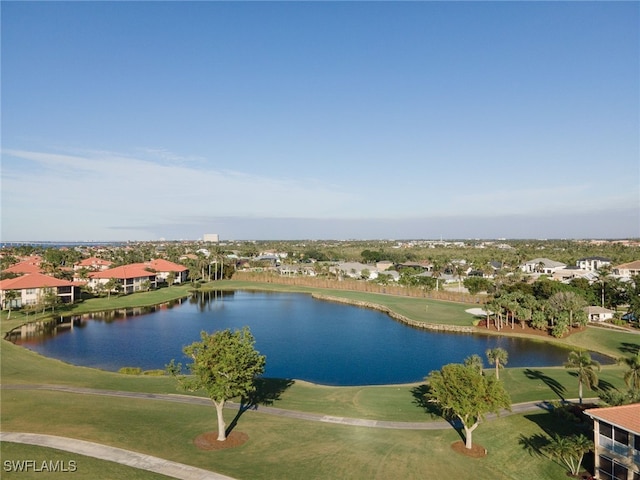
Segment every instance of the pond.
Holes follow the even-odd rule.
[[[431,372],[448,363],[459,363],[472,354],[480,355],[488,368],[485,352],[490,348],[501,347],[509,352],[508,367],[560,366],[566,361],[568,350],[538,341],[506,337],[436,332],[412,328],[378,311],[314,299],[306,294],[236,291],[201,293],[181,301],[148,309],[137,309],[78,317],[50,327],[48,332],[30,335],[25,331],[13,335],[11,340],[39,353],[74,364],[116,371],[122,367],[139,367],[144,370],[161,369],[172,359],[185,364],[190,363],[182,354],[182,347],[200,339],[200,331],[211,332],[228,328],[239,329],[247,324],[256,340],[256,349],[267,357],[265,377],[297,379],[327,385],[374,385],[419,382]],[[607,360],[594,354],[596,360]]]

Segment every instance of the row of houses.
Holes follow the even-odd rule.
[[[27,305],[33,305],[41,303],[44,297],[52,292],[64,303],[73,303],[80,295],[80,288],[85,287],[97,291],[111,287],[127,294],[157,288],[159,283],[179,284],[187,281],[189,272],[185,266],[162,259],[156,259],[148,262],[130,264],[111,268],[112,263],[98,258],[85,259],[69,269],[73,277],[73,281],[60,279],[47,274],[43,269],[41,257],[34,256],[25,259],[3,271],[3,273],[11,273],[19,276],[0,281],[0,303],[3,308],[17,308]]]
[[[529,274],[542,274],[551,276],[554,279],[562,281],[583,277],[591,280],[595,279],[599,271],[608,270],[615,277],[627,279],[640,274],[640,260],[618,265],[612,265],[611,260],[601,257],[589,257],[580,259],[573,266],[545,258],[535,258],[524,263],[519,267],[522,272]]]

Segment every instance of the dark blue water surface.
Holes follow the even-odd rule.
[[[182,354],[182,347],[200,339],[200,332],[249,327],[256,340],[256,349],[267,357],[265,377],[299,379],[326,385],[368,385],[419,382],[433,370],[438,370],[446,363],[460,363],[469,355],[478,354],[486,361],[485,351],[489,348],[501,347],[508,350],[508,367],[558,366],[566,361],[568,351],[545,343],[522,339],[492,336],[432,332],[411,328],[377,311],[318,300],[303,294],[235,291],[231,292],[212,292],[157,308],[153,312],[137,315],[112,312],[101,319],[84,319],[72,328],[57,328],[50,334],[14,341],[42,354],[74,364],[116,371],[122,367],[139,367],[144,370],[161,369],[172,359],[185,364],[190,363]]]

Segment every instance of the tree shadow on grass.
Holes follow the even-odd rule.
[[[623,342],[619,348],[620,351],[626,354],[630,354],[632,356],[637,355],[640,350],[640,344],[634,343]]]
[[[593,432],[591,422],[586,416],[576,411],[573,405],[568,404],[566,405],[557,405],[546,413],[525,414],[524,417],[538,426],[545,433],[535,433],[529,436],[522,434],[519,437],[518,442],[524,451],[535,457],[545,457],[553,461],[557,461],[545,451],[545,447],[551,444],[553,436],[568,437],[581,434],[591,439],[593,438]],[[594,468],[594,460],[592,452],[584,456],[582,463],[582,469],[593,472]],[[560,463],[563,467],[566,465]]]
[[[424,410],[425,413],[432,419],[436,419],[441,418],[447,421],[456,431],[462,440],[465,440],[463,425],[459,419],[446,415],[437,403],[429,400],[430,387],[426,384],[421,384],[411,389],[411,393],[413,397],[413,403]]]
[[[565,400],[564,396],[566,389],[561,383],[554,379],[544,374],[542,371],[538,370],[527,369],[523,372],[527,378],[533,380],[540,380],[552,390],[554,394],[558,396],[561,400]]]
[[[248,410],[253,409],[257,409],[259,405],[271,405],[281,397],[282,393],[296,382],[291,379],[259,378],[254,381],[256,390],[241,400],[238,411],[234,418],[226,429],[226,433],[228,436],[236,426],[241,416]]]

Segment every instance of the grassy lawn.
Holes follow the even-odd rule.
[[[58,478],[68,475],[74,479],[83,480],[108,479],[125,478],[129,480],[168,480],[170,477],[114,463],[80,455],[43,447],[21,444],[2,442],[1,447],[3,462],[9,461],[14,462],[22,460],[35,460],[42,470],[42,462],[53,462],[54,466],[57,462],[69,469],[70,462],[75,462],[75,471],[66,473],[62,472],[54,472],[50,473],[29,471],[19,471],[3,469],[2,478],[6,480],[32,480],[50,478]]]
[[[564,469],[548,459],[529,454],[519,445],[520,436],[548,434],[560,425],[549,413],[540,412],[507,416],[482,424],[474,435],[474,440],[488,449],[490,455],[481,459],[473,459],[454,453],[449,446],[460,437],[453,429],[434,431],[391,430],[344,426],[290,419],[248,411],[240,419],[237,429],[249,435],[249,442],[235,449],[210,452],[197,451],[192,442],[198,434],[216,429],[214,408],[149,400],[83,395],[51,391],[4,389],[1,393],[2,406],[0,419],[3,430],[47,433],[78,438],[129,449],[208,469],[239,478],[421,478],[425,477],[466,478],[483,479],[520,479],[526,477],[545,479],[564,478]],[[421,384],[353,387],[327,387],[296,381],[284,389],[274,407],[338,416],[395,421],[429,421],[434,419],[415,400]],[[0,345],[1,384],[60,384],[91,388],[157,393],[177,393],[175,380],[167,377],[130,376],[70,365],[50,359],[4,341]],[[570,371],[560,367],[530,369],[522,368],[501,370],[501,378],[515,403],[577,397],[577,381]],[[470,325],[473,317],[464,312],[468,305],[354,292],[320,290],[324,294],[385,305],[414,320],[455,325]],[[640,346],[640,336],[591,328],[562,341],[565,345],[591,349],[619,357]],[[188,287],[174,287],[154,292],[88,301],[73,307],[73,313],[146,305],[154,304],[188,294]],[[3,458],[72,458],[64,453],[4,442],[1,446]],[[122,471],[107,462],[81,458],[89,473],[113,467],[113,475],[86,475],[92,478],[159,478],[124,466]],[[600,375],[602,387],[623,388],[623,366],[605,366]],[[218,282],[215,287],[311,292],[311,289],[233,282]],[[5,332],[23,322],[14,311],[8,322],[3,311],[1,330]],[[225,414],[230,422],[236,412],[229,408]],[[585,397],[596,396],[592,391],[585,390]]]
[[[214,452],[203,452],[194,447],[193,440],[198,434],[215,429],[213,408],[144,400],[86,396],[55,392],[4,391],[3,396],[2,423],[4,430],[48,433],[94,441],[141,452],[215,471],[239,478],[265,479],[334,478],[366,479],[377,478],[423,478],[425,474],[447,478],[467,478],[472,471],[474,479],[521,479],[523,468],[536,478],[562,478],[564,469],[546,459],[529,456],[518,443],[520,435],[531,436],[545,433],[543,417],[551,414],[541,413],[503,418],[482,425],[476,432],[475,441],[489,450],[489,455],[481,459],[472,459],[453,452],[449,445],[460,438],[453,429],[438,431],[402,431],[340,426],[275,417],[248,411],[241,417],[237,429],[249,435],[249,441],[239,448]],[[13,447],[12,455],[22,455],[19,447]],[[227,411],[228,421],[234,416],[234,411]],[[5,449],[7,444],[3,444],[3,457],[8,458]],[[26,416],[25,411],[38,413]]]

